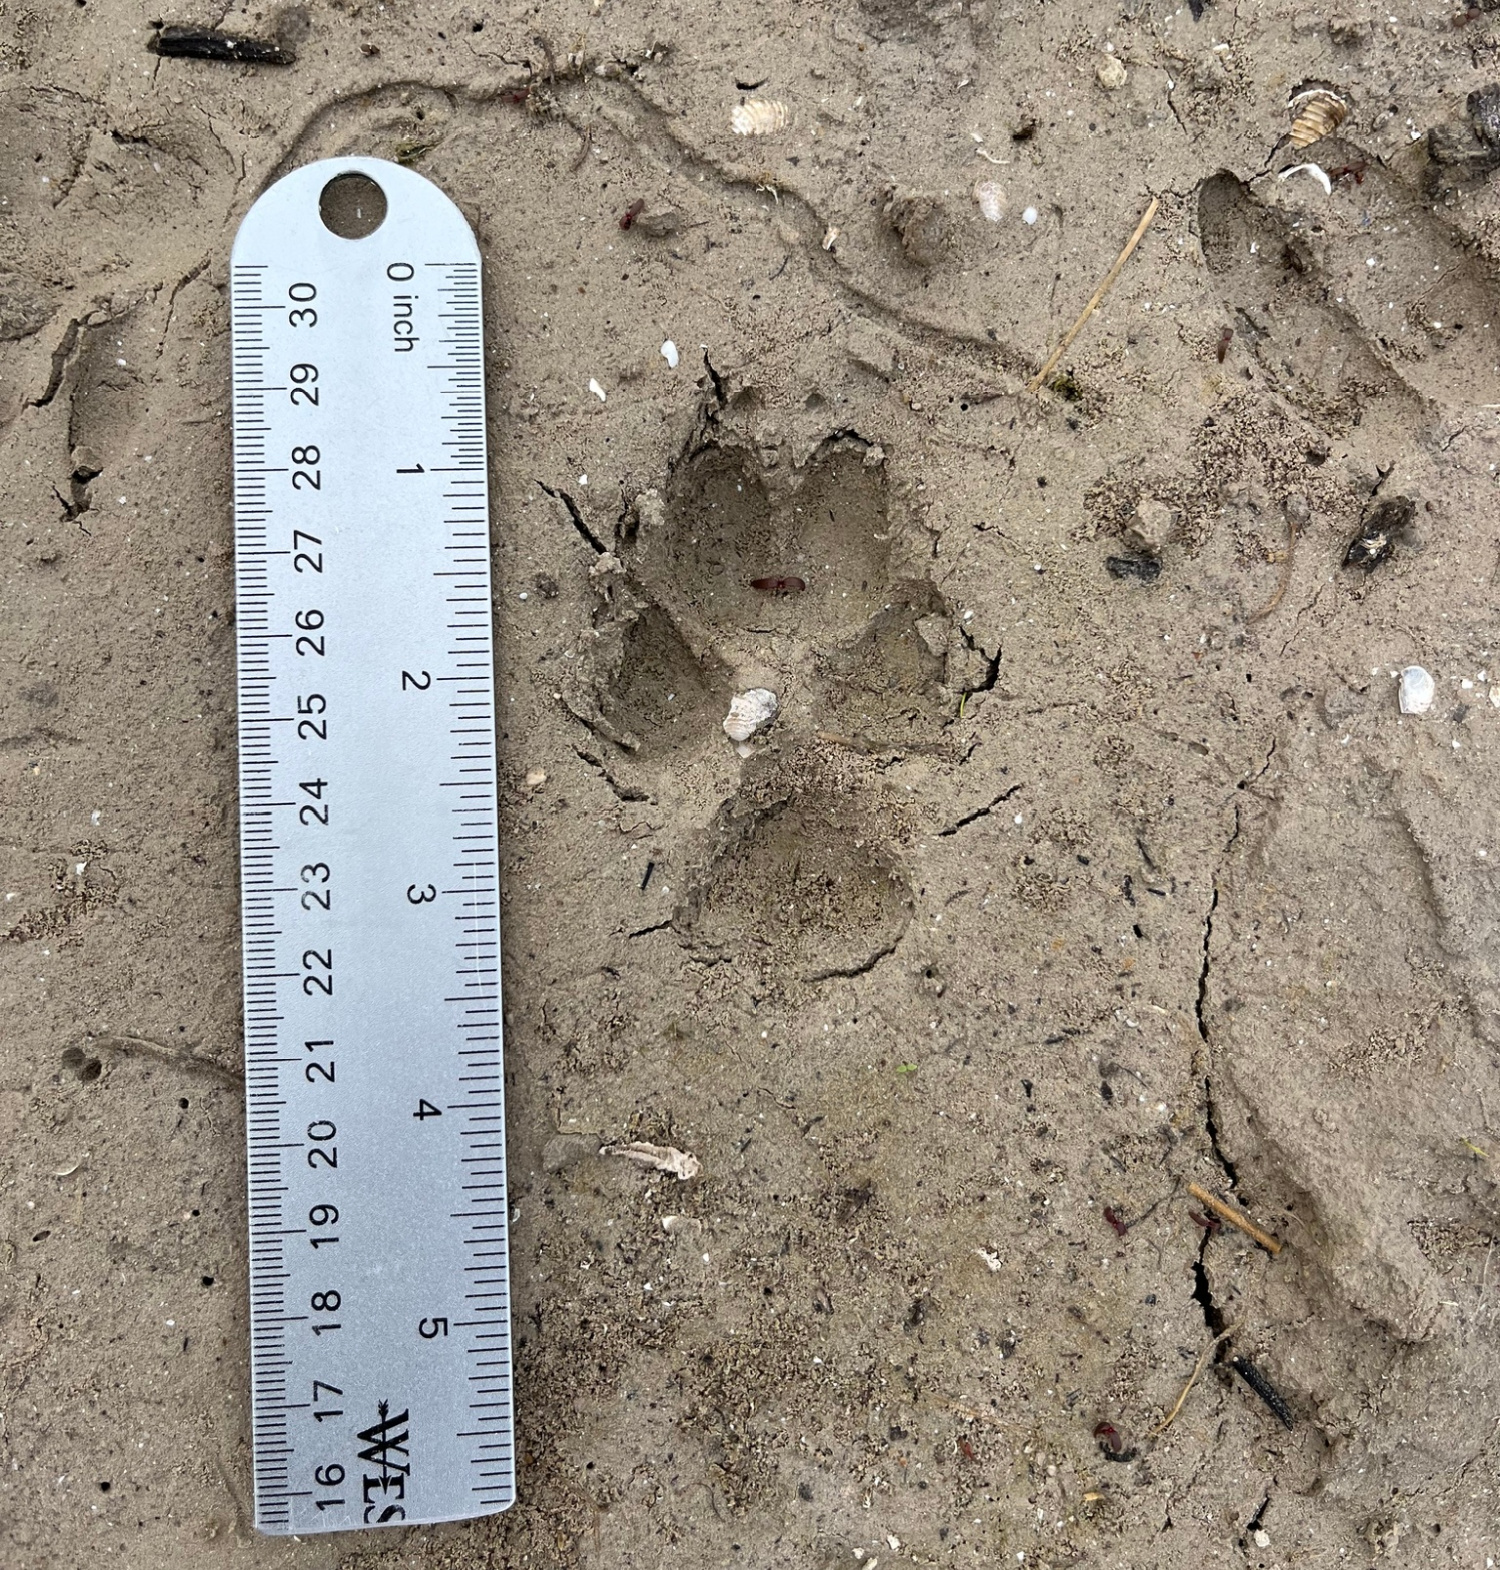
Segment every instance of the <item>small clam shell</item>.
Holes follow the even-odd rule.
[[[1289,110],[1292,120],[1290,143],[1295,148],[1303,148],[1331,134],[1341,125],[1348,115],[1348,105],[1338,94],[1328,88],[1320,86],[1309,86],[1293,95],[1289,103]]]
[[[785,128],[789,119],[789,111],[784,103],[773,100],[749,99],[733,108],[731,122],[733,133],[742,136],[762,136],[772,134]]]
[[[973,187],[973,197],[983,217],[994,224],[1003,220],[1007,207],[1007,199],[1004,189],[995,181],[980,181]]]
[[[1401,670],[1398,697],[1400,710],[1403,714],[1418,715],[1428,712],[1435,700],[1435,683],[1430,673],[1422,667],[1413,665]]]

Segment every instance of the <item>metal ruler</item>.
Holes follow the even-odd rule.
[[[514,1499],[504,1126],[494,695],[479,254],[466,221],[448,198],[418,174],[380,160],[344,157],[290,173],[259,199],[240,225],[231,261],[241,823],[256,1526],[285,1535],[464,1518],[505,1509]],[[342,238],[324,225],[319,201],[332,179],[356,173],[377,182],[387,202],[383,222],[363,239]]]

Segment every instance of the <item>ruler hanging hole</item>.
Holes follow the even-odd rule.
[[[379,228],[387,213],[387,199],[379,184],[363,173],[349,172],[337,176],[324,186],[320,198],[320,215],[325,226],[336,235],[349,240],[363,239]]]

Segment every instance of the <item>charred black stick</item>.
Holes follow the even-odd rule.
[[[294,63],[295,55],[278,42],[239,37],[215,30],[175,24],[163,26],[147,46],[160,56],[198,59],[228,63],[287,65]]]

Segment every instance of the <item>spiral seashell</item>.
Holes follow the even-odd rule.
[[[1289,103],[1292,124],[1289,139],[1294,148],[1303,148],[1331,134],[1341,125],[1348,115],[1348,105],[1338,94],[1326,87],[1310,86],[1294,94]]]
[[[733,108],[731,122],[733,133],[742,136],[762,136],[772,134],[785,128],[789,119],[789,111],[784,103],[775,100],[749,99]]]

